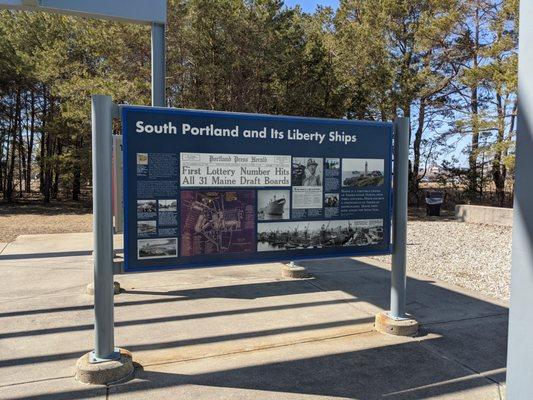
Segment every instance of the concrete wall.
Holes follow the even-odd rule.
[[[490,207],[486,206],[464,205],[457,205],[455,208],[455,213],[456,217],[459,221],[473,223],[477,223],[493,225],[508,226],[513,227],[513,209],[509,208]]]

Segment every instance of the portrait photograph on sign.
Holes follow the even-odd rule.
[[[171,109],[153,109],[126,105],[122,109],[123,131],[124,171],[137,171],[126,175],[124,181],[125,225],[125,271],[137,271],[199,266],[265,262],[356,255],[385,254],[390,253],[391,168],[392,124],[386,123]]]

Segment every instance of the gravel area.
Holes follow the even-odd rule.
[[[510,270],[511,262],[511,238],[512,228],[488,225],[464,223],[451,220],[443,221],[433,219],[424,221],[409,221],[408,226],[408,261],[408,270],[423,275],[451,283],[467,289],[477,291],[489,296],[505,300],[509,299]],[[390,262],[390,257],[374,257],[381,261]]]
[[[44,205],[33,202],[28,203],[8,204],[0,204],[0,242],[12,242],[18,235],[33,234],[66,233],[85,232],[92,231],[92,214],[90,210],[82,204],[76,203],[67,203],[60,202],[50,205]]]
[[[453,213],[445,213],[442,218],[426,217],[423,210],[412,210],[408,227],[408,270],[432,278],[444,281],[500,299],[509,300],[509,292],[511,256],[511,236],[512,228],[458,222],[454,220]],[[61,203],[45,206],[32,202],[13,205],[0,204],[0,243],[13,241],[18,235],[48,233],[88,232],[92,230],[92,214],[89,208],[78,203]],[[374,257],[383,262],[390,262],[390,256]]]

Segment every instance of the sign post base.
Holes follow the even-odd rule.
[[[134,369],[131,353],[124,349],[118,349],[117,359],[102,360],[94,361],[92,355],[93,352],[87,353],[78,359],[76,366],[76,380],[82,383],[89,384],[96,384],[103,385],[124,380],[133,375]]]
[[[283,265],[282,272],[282,277],[284,278],[301,279],[311,278],[312,277],[305,267],[297,265],[293,262],[289,262],[291,263],[285,264]]]
[[[390,316],[388,312],[381,312],[376,315],[375,320],[375,328],[378,332],[391,335],[398,336],[412,336],[416,335],[419,329],[419,323],[413,319],[407,313],[405,318],[394,318]]]
[[[114,294],[120,294],[122,291],[122,287],[121,289],[120,283],[115,281],[116,282],[113,282],[114,290]],[[91,283],[87,285],[86,290],[86,294],[90,295],[94,295],[94,283]]]

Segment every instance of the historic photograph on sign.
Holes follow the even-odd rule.
[[[177,242],[177,238],[159,238],[155,239],[142,239],[137,241],[138,259],[146,259],[169,258],[173,258],[178,256]]]
[[[217,254],[254,252],[255,248],[254,238],[256,193],[252,190],[239,190],[237,191],[182,191],[180,208],[181,220],[181,240],[182,256]]]
[[[301,157],[294,157],[292,161],[292,209],[321,209],[322,205],[323,189],[322,185],[323,173],[323,158]]]
[[[342,187],[356,187],[379,186],[383,185],[384,181],[384,159],[342,159]]]
[[[325,161],[325,166],[326,170],[333,171],[338,171],[340,168],[340,159],[338,158],[326,158]]]
[[[317,248],[340,247],[360,247],[380,244],[383,240],[384,235],[382,218],[374,220],[340,220],[299,222],[275,222],[258,224],[257,245],[257,251],[273,251]]]
[[[160,200],[158,201],[159,207],[159,212],[173,212],[177,211],[177,200],[171,199],[173,200]]]
[[[299,157],[293,157],[292,162],[292,186],[296,186],[313,187],[322,186],[323,158]]]
[[[290,205],[290,190],[258,190],[258,199],[257,220],[284,220],[289,219]]]
[[[324,196],[324,207],[329,208],[335,208],[339,206],[339,194],[337,193],[326,193]]]
[[[137,165],[148,165],[148,154],[146,153],[137,153]]]
[[[327,218],[334,218],[339,216],[339,193],[326,193],[324,196],[324,217]]]
[[[155,220],[149,220],[147,221],[138,221],[137,224],[137,232],[139,237],[154,235],[157,233],[157,224]]]
[[[148,219],[153,218],[156,216],[157,206],[157,201],[155,200],[137,200],[137,219]]]

